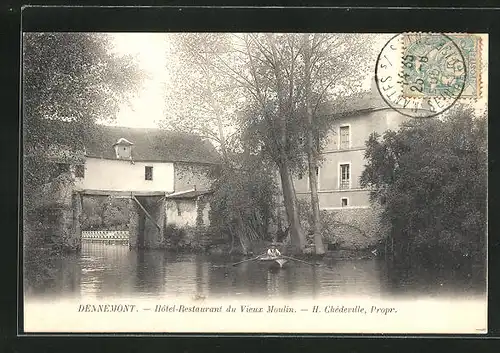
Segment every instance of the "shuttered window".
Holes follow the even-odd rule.
[[[348,164],[341,164],[340,167],[340,189],[349,189],[350,187],[350,165]]]
[[[350,127],[348,126],[343,126],[341,127],[340,128],[340,149],[348,149],[350,146]]]

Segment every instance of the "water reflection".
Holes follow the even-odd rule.
[[[135,286],[138,292],[145,294],[152,295],[160,293],[164,290],[165,284],[165,260],[163,252],[157,251],[137,251],[139,252],[132,251],[131,253],[136,255],[137,259],[135,267],[136,279]]]
[[[419,292],[425,293],[429,296],[434,297],[445,295],[462,296],[471,296],[478,293],[482,293],[486,291],[486,286],[485,282],[486,274],[484,269],[474,266],[455,265],[448,268],[437,266],[435,268],[416,264],[410,268],[402,266],[395,266],[390,263],[385,263],[381,262],[381,270],[387,274],[387,280],[383,282],[382,292],[388,292],[397,295],[408,295],[412,293]]]
[[[382,298],[399,296],[438,295],[471,295],[485,292],[484,275],[473,276],[475,269],[446,270],[442,268],[432,271],[427,268],[395,268],[378,259],[348,260],[326,260],[318,266],[289,262],[284,269],[271,269],[268,263],[246,262],[236,266],[230,265],[238,259],[187,254],[174,254],[161,251],[130,251],[127,246],[115,245],[85,244],[81,254],[65,256],[53,262],[54,275],[51,281],[29,283],[27,295],[59,297],[64,296],[134,296],[145,297],[176,296],[202,299],[207,297],[218,298],[239,296],[296,298],[301,297],[309,298],[351,296],[366,296]]]

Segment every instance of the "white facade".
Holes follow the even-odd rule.
[[[84,178],[76,178],[76,184],[77,188],[87,190],[131,191],[151,192],[158,191],[169,193],[174,191],[174,164],[167,162],[144,162],[125,160],[116,160],[87,157],[85,164]],[[146,180],[146,167],[152,167],[152,180]]]
[[[318,172],[318,195],[321,209],[330,210],[370,208],[369,191],[361,187],[360,178],[367,162],[364,157],[367,141],[371,133],[376,132],[381,135],[388,130],[397,130],[401,124],[408,118],[389,108],[385,108],[357,114],[351,116],[338,119],[334,126],[322,153],[322,160]],[[297,195],[303,199],[310,199],[310,193],[308,172],[294,177],[294,183]]]

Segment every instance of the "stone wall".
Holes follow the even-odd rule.
[[[129,205],[129,214],[130,218],[129,225],[129,231],[130,237],[129,244],[130,248],[144,248],[153,249],[162,247],[165,222],[165,201],[156,197],[137,197],[137,199],[155,221],[157,225],[156,225],[147,217],[142,208],[138,205],[136,200],[130,198]],[[160,229],[156,226],[159,225]]]
[[[380,222],[381,209],[377,206],[369,208],[349,209],[330,211],[322,211],[325,212],[331,212],[331,217],[335,222],[331,228],[332,230],[330,237],[326,238],[324,242],[329,242],[333,244],[337,244],[339,248],[346,249],[365,249],[376,245],[381,240],[384,235],[384,231]]]
[[[167,224],[172,225],[179,227],[194,226],[196,225],[197,211],[197,205],[195,199],[177,199],[175,200],[171,199],[166,201],[166,210]]]
[[[174,180],[174,189],[176,192],[188,190],[192,189],[201,190],[209,190],[212,182],[208,176],[211,166],[199,164],[175,163],[174,170],[175,177]]]
[[[204,251],[210,247],[212,242],[212,238],[209,232],[209,223],[208,214],[210,205],[207,198],[200,197],[197,199],[187,199],[167,200],[166,205],[166,224],[165,239],[164,243],[166,248],[178,250]]]
[[[131,199],[129,201],[129,218],[130,216],[129,225],[129,248],[137,248],[142,245],[142,239],[139,239],[141,228],[140,230],[141,215],[140,213],[141,211],[135,200]]]

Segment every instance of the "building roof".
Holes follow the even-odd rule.
[[[199,197],[205,195],[210,194],[214,191],[208,190],[196,190],[192,189],[187,191],[177,192],[166,196],[166,198],[171,199],[191,199]]]
[[[343,97],[336,110],[336,114],[342,116],[346,116],[366,112],[382,109],[389,109],[391,108],[384,100],[381,96],[376,85],[375,80],[372,80],[371,89],[368,91],[362,92],[345,97]]]
[[[86,156],[93,157],[111,159],[116,159],[116,154],[113,146],[120,140],[133,144],[132,153],[132,159],[136,161],[144,161],[201,163],[214,164],[219,163],[220,157],[212,144],[196,135],[185,133],[168,131],[152,128],[135,128],[111,126],[99,125],[95,130],[94,135],[86,145]]]
[[[127,146],[133,145],[133,143],[124,138],[121,138],[112,146],[117,145],[129,145]]]
[[[390,107],[383,99],[378,92],[366,92],[350,97],[349,101],[345,108],[344,112],[358,112],[376,110]]]

